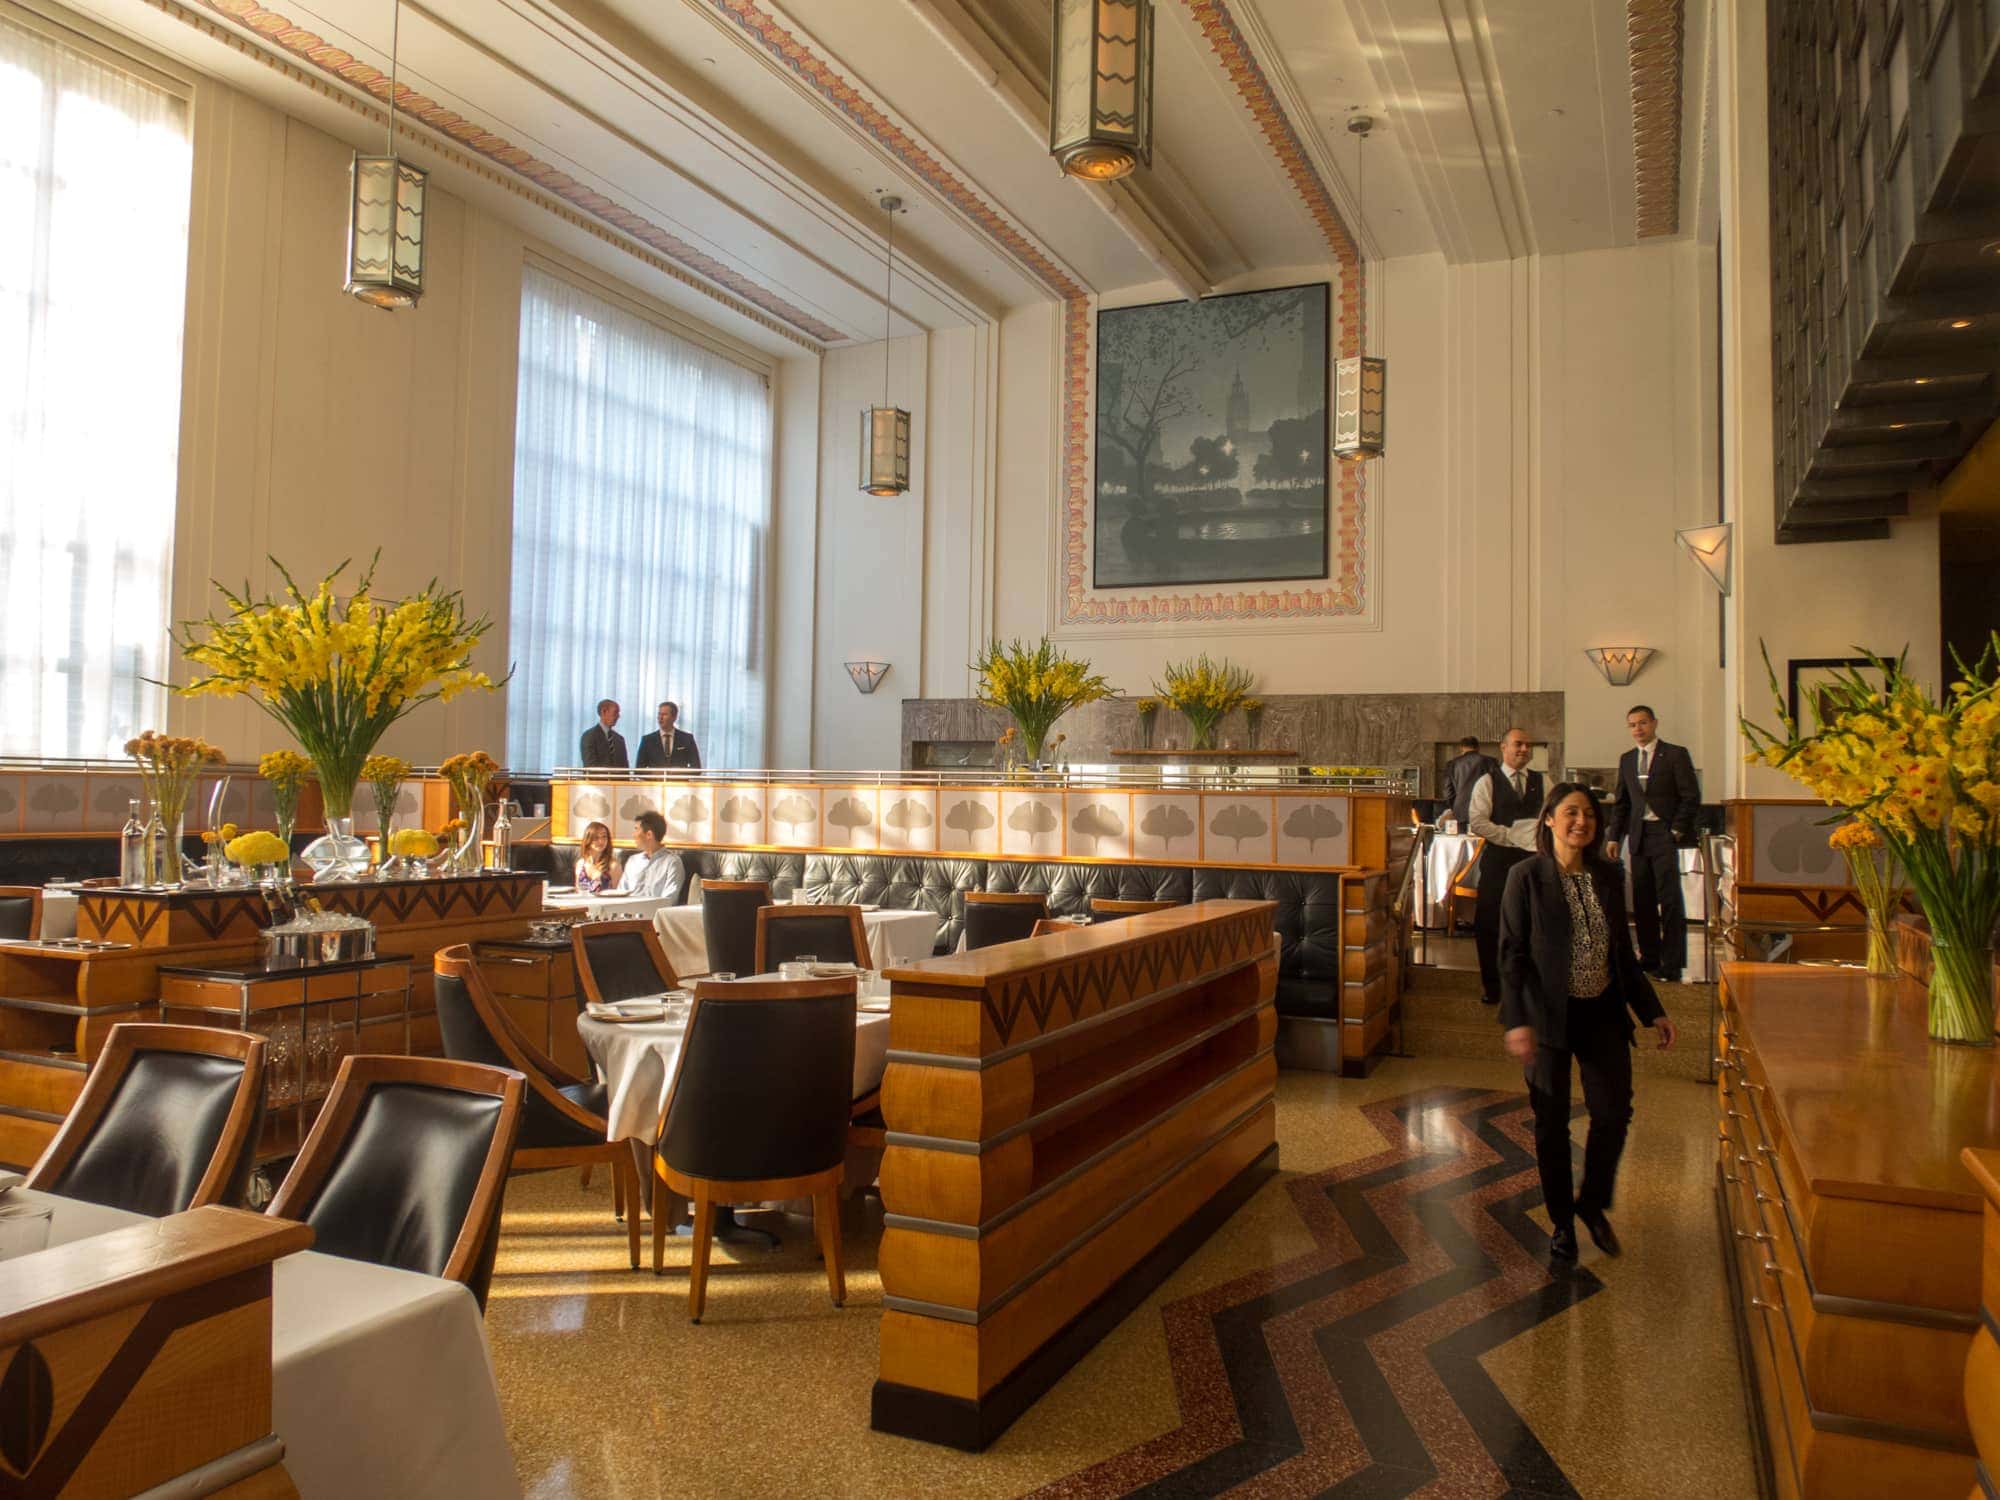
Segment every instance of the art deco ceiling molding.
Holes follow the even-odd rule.
[[[815,352],[827,345],[850,342],[846,334],[576,178],[408,86],[399,84],[395,107],[433,133],[425,144],[452,163],[510,190],[785,338]],[[386,102],[390,82],[381,70],[253,0],[197,0],[198,10],[171,0],[146,0],[146,4],[380,124],[386,114],[328,81],[335,80]],[[199,11],[211,11],[250,30],[252,39],[211,20]],[[281,49],[284,56],[273,56],[259,41]]]
[[[1627,0],[1626,8],[1633,122],[1637,237],[1642,238],[1677,235],[1680,221],[1683,80],[1684,0]]]

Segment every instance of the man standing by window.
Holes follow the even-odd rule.
[[[582,735],[580,745],[581,765],[587,768],[626,769],[630,766],[625,740],[614,730],[620,716],[620,705],[613,700],[604,699],[597,706],[598,722]]]
[[[1501,992],[1498,949],[1502,898],[1509,870],[1535,853],[1535,835],[1545,793],[1543,774],[1527,769],[1533,748],[1524,730],[1511,727],[1501,741],[1501,762],[1475,783],[1469,801],[1469,827],[1485,841],[1478,859],[1475,916],[1475,943],[1481,976],[1483,1004],[1498,1004]]]
[[[1629,837],[1628,859],[1633,893],[1633,918],[1641,967],[1664,981],[1678,982],[1686,965],[1686,917],[1679,870],[1679,849],[1693,844],[1700,805],[1699,782],[1687,749],[1658,739],[1656,715],[1643,703],[1628,711],[1627,726],[1636,747],[1621,756],[1616,796],[1607,831],[1610,856],[1618,858],[1620,840]]]
[[[677,729],[678,705],[670,700],[659,704],[657,710],[657,731],[642,738],[637,764],[640,769],[657,768],[700,769],[702,764],[696,741],[692,735]]]

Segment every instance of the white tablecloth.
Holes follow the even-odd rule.
[[[78,899],[74,890],[55,890],[45,889],[42,894],[40,928],[36,936],[44,941],[76,936]]]
[[[863,912],[864,929],[875,969],[882,971],[932,957],[941,919],[927,910],[880,909]],[[678,975],[699,974],[709,969],[701,906],[666,906],[653,914],[666,956]]]
[[[285,1466],[303,1497],[427,1497],[441,1495],[520,1496],[478,1305],[469,1290],[457,1282],[306,1251],[283,1258],[273,1265],[273,1430],[286,1442]],[[51,1247],[145,1221],[145,1216],[18,1188],[9,1197],[53,1204]]]
[[[1438,833],[1434,836],[1425,855],[1426,908],[1422,925],[1441,928],[1445,923],[1448,897],[1453,883],[1471,861],[1477,840],[1474,835]]]
[[[578,1030],[587,1051],[608,1082],[608,1140],[631,1139],[650,1144],[657,1140],[659,1119],[686,1028],[685,1019],[623,1024],[594,1021],[586,1015],[578,1018]],[[853,1079],[853,1097],[859,1098],[880,1087],[886,1068],[890,1017],[884,1013],[858,1013]]]
[[[664,909],[672,909],[667,898],[651,896],[624,896],[575,892],[551,893],[544,891],[544,910],[556,913],[585,915],[594,920],[617,920],[652,915]]]

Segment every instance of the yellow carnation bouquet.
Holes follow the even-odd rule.
[[[226,758],[220,749],[197,737],[169,736],[149,729],[124,743],[124,752],[136,761],[145,792],[168,835],[148,861],[157,860],[159,868],[148,871],[148,883],[177,883],[181,880],[183,827],[187,800],[202,769],[223,764]]]
[[[2000,633],[1995,634],[1974,666],[1955,658],[1960,674],[1941,698],[1909,674],[1906,659],[1869,658],[1869,670],[1847,669],[1814,696],[1812,727],[1792,721],[1766,652],[1766,661],[1781,730],[1766,730],[1745,719],[1741,728],[1753,747],[1749,758],[1781,770],[1832,806],[1843,809],[1872,828],[1917,893],[1931,928],[1933,960],[1929,999],[1931,1036],[1940,1040],[1987,1046],[1994,1043],[1993,929],[2000,912],[2000,695]]]
[[[296,823],[298,804],[303,786],[312,774],[312,762],[296,750],[282,749],[265,753],[259,760],[259,774],[271,787],[280,836],[288,843]]]
[[[242,867],[265,865],[290,866],[290,847],[278,834],[263,830],[253,830],[230,839],[224,849],[230,861]]]
[[[1054,723],[1070,709],[1111,697],[1114,691],[1103,676],[1091,673],[1089,663],[1064,654],[1045,636],[1031,649],[1018,640],[1005,644],[991,640],[970,667],[978,676],[977,696],[981,703],[1009,712],[1016,722],[1028,761],[1038,764],[1043,758],[1044,744]]]
[[[1225,660],[1213,662],[1205,652],[1196,658],[1169,664],[1153,689],[1165,703],[1180,712],[1189,722],[1192,750],[1212,749],[1215,727],[1225,715],[1250,701],[1255,676],[1246,668],[1237,667]]]
[[[187,696],[249,694],[298,741],[318,774],[328,819],[352,817],[352,795],[366,758],[389,727],[424,703],[500,686],[472,665],[472,653],[491,626],[487,617],[469,618],[460,592],[441,590],[434,580],[417,594],[397,602],[373,598],[373,561],[345,599],[335,591],[346,561],[306,591],[272,558],[285,586],[281,597],[259,599],[216,585],[227,606],[225,612],[185,623],[175,638],[183,654],[201,673],[176,690]]]
[[[426,859],[434,857],[439,853],[441,847],[436,836],[424,829],[418,827],[398,830],[389,837],[389,850],[392,856],[404,859]]]

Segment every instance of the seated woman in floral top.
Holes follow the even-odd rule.
[[[610,831],[606,823],[593,821],[587,827],[578,848],[574,881],[577,891],[593,894],[615,888],[619,880],[620,866],[613,852]]]

